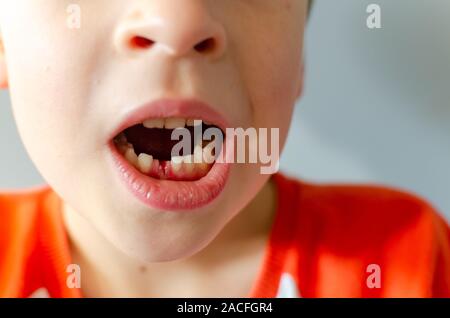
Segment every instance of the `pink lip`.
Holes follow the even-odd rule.
[[[114,165],[118,172],[120,178],[132,194],[143,203],[152,208],[171,211],[193,210],[207,205],[219,196],[226,184],[228,178],[230,167],[228,163],[215,163],[207,175],[197,181],[178,181],[160,180],[143,175],[126,160],[118,151],[112,139],[123,130],[129,127],[140,123],[149,118],[174,117],[201,119],[212,123],[225,131],[227,124],[224,118],[205,103],[194,100],[160,100],[144,105],[128,115],[112,136],[108,145],[110,149]]]

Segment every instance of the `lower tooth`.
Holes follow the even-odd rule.
[[[202,164],[198,164],[196,168],[198,170],[196,171],[205,172],[208,170],[209,166],[207,163],[200,163]]]
[[[194,171],[195,165],[194,163],[185,163],[183,164],[184,170],[187,174],[191,174]]]
[[[183,165],[183,164],[181,160],[179,161],[173,161],[172,159],[171,164],[172,170],[174,173],[178,173],[181,169]]]
[[[122,144],[118,144],[117,147],[119,151],[122,155],[126,155],[125,154],[129,147],[126,145]]]
[[[197,163],[202,163],[203,161],[203,149],[201,145],[196,145],[194,149],[194,153],[193,158],[194,156],[194,162]]]
[[[183,157],[183,164],[182,164],[184,171],[185,172],[189,174],[192,173],[195,167],[194,160],[194,156],[192,155],[188,155]]]
[[[180,157],[182,158],[182,162],[187,164],[189,163],[193,163],[194,161],[194,156],[192,155],[187,155]]]
[[[138,157],[138,162],[139,168],[141,172],[146,174],[150,172],[152,167],[153,161],[153,157],[150,155],[143,153],[141,153]]]
[[[215,143],[213,142],[211,142],[202,149],[203,161],[204,163],[209,164],[213,164],[216,159],[214,155],[213,156],[213,151],[215,151]]]
[[[125,153],[125,158],[136,167],[138,167],[138,158],[133,148],[127,148],[126,152]]]
[[[181,156],[175,156],[171,158],[171,161],[172,165],[175,164],[180,165],[183,161],[183,157]]]
[[[119,152],[123,155],[125,155],[128,149],[133,148],[132,144],[131,144],[127,142],[116,142],[115,144]]]

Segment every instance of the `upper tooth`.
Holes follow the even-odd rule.
[[[186,120],[182,118],[169,118],[165,120],[164,127],[168,129],[183,128],[184,128],[186,124]]]
[[[200,126],[205,123],[203,122],[205,121],[200,120],[196,119],[198,120],[194,120],[194,126]]]
[[[164,119],[162,118],[157,118],[153,119],[149,119],[143,122],[144,127],[149,128],[164,128]]]
[[[189,126],[197,126],[202,125],[202,120],[196,119],[187,119],[186,121],[186,125]]]
[[[138,157],[138,164],[141,171],[141,172],[145,173],[149,173],[151,170],[153,161],[153,157],[150,155],[143,153],[141,153]]]

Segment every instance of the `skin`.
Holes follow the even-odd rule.
[[[276,127],[280,129],[280,147],[285,143],[295,102],[301,94],[303,83],[303,37],[307,8],[306,1],[290,0],[188,0],[146,0],[81,0],[81,29],[67,28],[67,6],[73,1],[51,0],[40,1],[18,0],[0,0],[0,86],[10,89],[13,111],[20,135],[31,159],[47,182],[64,200],[64,214],[74,261],[81,265],[83,294],[91,296],[244,296],[248,293],[261,260],[275,209],[276,194],[268,175],[260,174],[258,165],[233,165],[228,183],[219,198],[207,206],[190,213],[161,212],[143,205],[119,182],[110,162],[107,145],[109,134],[120,122],[124,113],[148,101],[163,97],[197,97],[209,103],[235,127]],[[151,39],[156,45],[135,50],[126,39],[130,34]],[[216,45],[204,52],[195,51],[194,46],[206,39],[212,39]],[[242,284],[229,283],[231,277]],[[225,287],[217,291],[218,281]]]

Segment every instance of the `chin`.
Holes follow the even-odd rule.
[[[183,239],[178,238],[177,234],[176,238],[166,237],[149,237],[145,240],[137,239],[136,235],[129,235],[135,238],[135,240],[131,239],[125,242],[119,237],[116,239],[114,244],[120,251],[136,261],[144,263],[148,263],[169,262],[188,258],[198,253],[206,247],[214,239],[215,235],[210,235],[206,237],[189,237],[189,234],[185,234]]]
[[[176,212],[172,213],[151,211],[144,211],[136,218],[136,211],[127,213],[127,219],[124,223],[117,220],[115,223],[120,225],[112,226],[112,223],[107,224],[103,223],[103,228],[99,229],[103,236],[122,253],[139,262],[147,263],[164,262],[174,261],[191,257],[199,252],[209,245],[225,226],[227,220],[219,213],[213,210],[204,209],[200,213],[188,215],[184,215]]]

